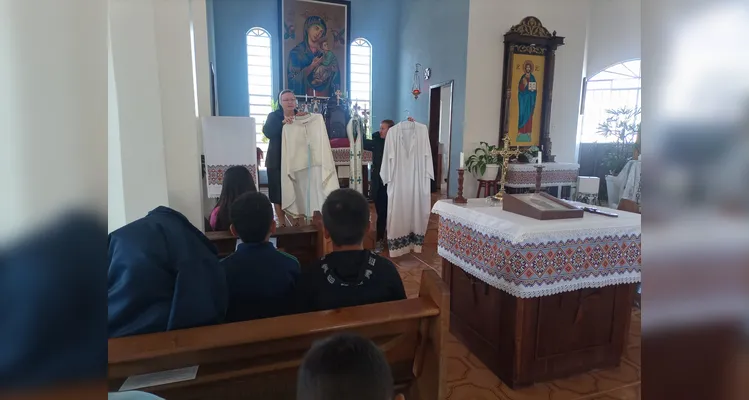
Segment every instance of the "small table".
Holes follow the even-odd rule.
[[[432,212],[439,215],[438,253],[442,258],[442,273],[451,293],[451,332],[508,386],[515,388],[601,368],[616,367],[620,362],[629,328],[635,284],[640,281],[641,249],[640,215],[618,211],[619,219],[586,213],[583,218],[545,221],[536,220],[493,207],[483,199],[469,199],[467,204],[461,205],[442,200],[435,203]]]
[[[557,197],[562,198],[562,192],[564,187],[569,187],[569,198],[574,199],[574,193],[577,183],[577,178],[579,173],[580,165],[575,163],[542,163],[544,166],[541,185],[542,188],[557,187]],[[507,172],[505,187],[512,190],[508,190],[508,193],[515,193],[524,191],[535,188],[536,180],[536,170],[533,163],[509,163]]]
[[[497,193],[499,189],[498,190],[499,184],[499,180],[486,180],[478,179],[478,187],[477,191],[476,198],[480,198],[480,194],[482,189],[483,188],[487,197]]]

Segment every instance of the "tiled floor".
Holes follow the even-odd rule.
[[[568,378],[539,384],[521,390],[513,390],[505,385],[456,339],[450,335],[448,347],[447,400],[633,400],[640,399],[640,338],[641,324],[640,311],[634,310],[632,316],[630,335],[624,358],[620,366],[614,369],[598,370]],[[441,275],[441,260],[436,250],[438,221],[436,215],[431,216],[422,254],[411,254],[392,259],[398,267],[408,297],[417,297],[421,273],[424,269],[431,268]]]

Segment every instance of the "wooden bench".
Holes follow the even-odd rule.
[[[433,270],[423,271],[419,297],[411,299],[244,322],[112,339],[108,341],[109,391],[117,391],[128,376],[199,365],[197,376],[192,380],[139,389],[150,392],[169,400],[206,399],[295,399],[297,367],[313,342],[339,332],[353,332],[373,340],[385,354],[392,369],[397,391],[406,395],[408,400],[442,400],[446,395],[445,383],[446,371],[445,340],[449,329],[450,301],[447,287]]]

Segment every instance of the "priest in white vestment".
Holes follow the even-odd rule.
[[[387,185],[388,201],[387,232],[389,253],[391,257],[397,257],[413,251],[420,253],[423,245],[431,208],[431,181],[435,178],[427,126],[413,121],[400,122],[389,130],[385,142],[385,146],[380,174],[383,184]]]
[[[295,116],[293,123],[284,125],[282,135],[282,152],[283,156],[281,164],[282,206],[283,210],[295,218],[304,216],[308,218],[312,218],[314,211],[320,211],[325,200],[330,193],[339,187],[335,166],[325,124],[321,114],[308,114],[303,116]]]

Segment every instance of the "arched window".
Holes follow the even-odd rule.
[[[581,139],[581,143],[607,142],[616,140],[613,138],[605,138],[597,133],[599,123],[604,122],[607,117],[606,109],[619,109],[625,107],[632,109],[637,109],[641,107],[641,60],[632,60],[611,66],[591,77],[587,82],[585,97],[585,107],[583,111],[583,119]]]
[[[351,58],[350,62],[351,74],[351,85],[350,92],[351,100],[358,102],[359,106],[363,109],[365,108],[369,110],[371,116],[372,86],[372,47],[370,42],[363,38],[357,38],[351,44]]]
[[[269,32],[262,28],[254,27],[248,31],[246,36],[247,52],[248,85],[249,103],[249,116],[255,118],[256,123],[257,145],[263,152],[267,152],[267,143],[263,142],[264,136],[262,133],[262,127],[268,114],[272,111],[271,106],[271,101],[273,100],[272,79],[272,59],[271,38]],[[265,158],[260,165],[264,166]]]

